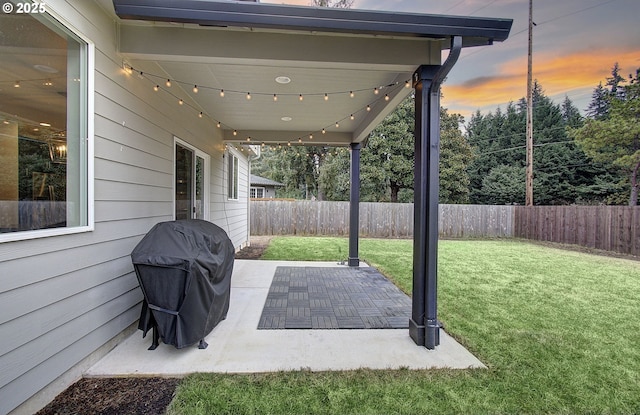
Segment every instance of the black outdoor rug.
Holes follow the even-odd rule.
[[[374,268],[328,267],[277,267],[257,329],[406,329],[411,315],[411,299]]]

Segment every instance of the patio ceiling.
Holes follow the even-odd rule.
[[[486,44],[507,35],[495,28],[487,29],[487,25],[504,26],[500,19],[480,19],[271,5],[257,3],[190,0],[175,1],[131,0],[112,0],[119,19],[119,48],[130,66],[163,88],[167,78],[172,80],[171,93],[221,124],[227,141],[245,142],[248,136],[253,143],[274,143],[347,145],[364,141],[369,133],[413,90],[406,85],[418,66],[425,64],[439,65],[442,49],[448,47],[448,38],[460,31],[467,34],[467,45]],[[291,81],[284,84],[276,80],[284,76]]]

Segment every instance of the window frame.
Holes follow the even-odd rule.
[[[266,192],[266,188],[262,186],[253,186],[250,188],[250,198],[255,199],[264,199],[265,197]],[[258,191],[262,191],[262,195],[260,198],[258,195]],[[255,196],[251,194],[252,193],[254,193],[255,191]]]
[[[80,121],[86,123],[86,137],[79,138],[86,141],[86,158],[81,160],[80,163],[86,163],[86,215],[87,221],[86,225],[31,230],[0,233],[0,243],[28,240],[90,232],[95,230],[94,153],[95,83],[95,44],[77,27],[54,10],[51,5],[47,4],[46,15],[83,42],[85,43],[85,54],[83,63],[86,74],[86,86],[80,97],[80,105],[86,105],[85,112],[86,119]]]
[[[226,169],[227,186],[227,200],[234,201],[239,201],[239,176],[240,170],[239,157],[230,150],[227,150],[227,157],[228,157]]]

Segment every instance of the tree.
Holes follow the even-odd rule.
[[[373,130],[361,152],[361,201],[374,201],[411,202],[413,198],[414,174],[414,123],[414,97],[410,96],[405,100]],[[440,161],[440,203],[466,203],[469,197],[467,166],[472,158],[471,149],[460,130],[460,123],[464,121],[459,114],[450,114],[443,108],[440,115],[441,132],[440,143],[441,154]],[[325,188],[328,200],[348,200],[348,189],[349,160],[347,154],[328,157],[322,167],[319,179],[320,187]]]
[[[605,177],[606,171],[602,165],[590,162],[582,150],[567,136],[566,127],[580,127],[583,121],[577,109],[567,97],[561,106],[553,103],[545,94],[539,83],[535,81],[533,90],[534,134],[534,199],[537,204],[600,203],[616,190],[612,187],[592,186],[595,182],[604,183],[596,178]],[[522,203],[524,195],[520,191],[520,185],[517,181],[518,173],[525,165],[526,100],[522,98],[517,104],[510,103],[504,113],[499,108],[493,113],[483,115],[478,112],[473,116],[467,127],[467,137],[474,150],[475,157],[469,168],[471,192],[470,199],[472,203],[489,204],[503,204],[510,194],[514,199],[505,203]],[[517,187],[509,191],[505,190],[509,184]],[[499,184],[491,184],[493,179],[500,180]],[[505,165],[511,169],[503,169]]]
[[[627,175],[630,189],[628,203],[632,206],[637,206],[639,188],[638,177],[640,170],[640,67],[629,83],[624,86],[622,93],[617,93],[611,98],[609,116],[605,119],[588,119],[583,127],[572,130],[571,134],[582,148],[593,160],[610,164],[618,168]]]

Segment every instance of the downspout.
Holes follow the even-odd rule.
[[[454,36],[451,40],[451,50],[445,62],[441,66],[423,65],[414,73],[414,86],[416,90],[416,161],[415,172],[416,180],[414,214],[416,227],[414,237],[413,282],[412,317],[410,323],[410,335],[416,344],[432,349],[439,344],[439,332],[440,324],[437,319],[437,253],[438,231],[439,175],[440,110],[440,86],[458,59],[462,46],[462,36]]]

